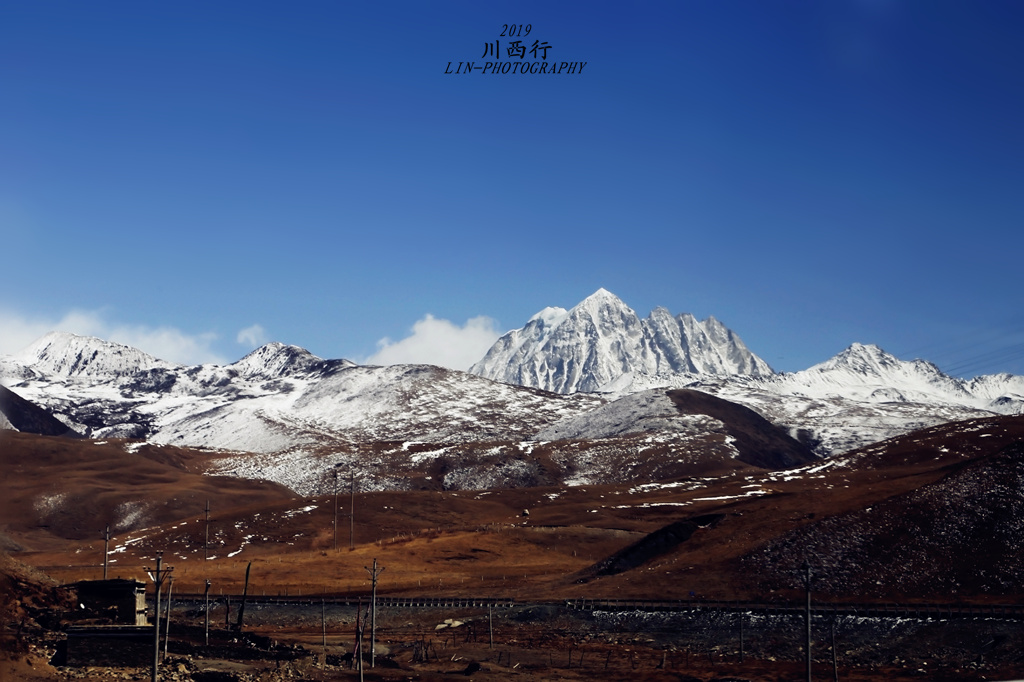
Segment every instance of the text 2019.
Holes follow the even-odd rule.
[[[503,24],[503,29],[500,35],[502,37],[508,36],[513,37],[528,36],[532,28],[532,24]]]

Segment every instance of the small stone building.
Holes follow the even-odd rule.
[[[153,626],[148,624],[144,583],[129,579],[113,579],[94,581],[82,581],[69,586],[77,591],[76,612],[69,617],[76,624],[67,628],[66,653],[66,666],[140,666],[152,659],[153,643]]]
[[[137,626],[144,626],[148,624],[146,607],[145,584],[132,579],[113,579],[97,581],[81,581],[72,586],[77,590],[78,612],[75,619],[92,621],[96,624],[103,624]]]

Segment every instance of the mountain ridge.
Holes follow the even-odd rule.
[[[524,327],[508,332],[498,339],[481,360],[471,366],[469,372],[496,380],[539,388],[558,393],[613,391],[637,374],[650,375],[660,372],[769,375],[773,373],[769,365],[747,349],[738,336],[713,317],[700,321],[687,312],[674,317],[666,308],[657,307],[644,319],[611,292],[601,288],[569,310],[549,307],[535,314]]]
[[[154,369],[170,368],[175,366],[136,348],[91,336],[56,331],[45,334],[13,357],[19,363],[31,366],[37,370],[63,377],[94,376]]]
[[[489,485],[501,482],[486,471],[494,463],[512,470],[518,465],[501,458],[528,457],[539,442],[581,438],[592,444],[549,455],[574,473],[567,481],[599,481],[598,467],[642,464],[619,456],[628,448],[681,462],[687,447],[730,459],[734,439],[716,418],[665,419],[666,409],[656,401],[626,400],[642,392],[693,389],[751,409],[822,458],[936,424],[991,415],[1024,413],[1024,377],[1001,373],[967,380],[950,378],[929,361],[903,361],[871,344],[855,343],[824,362],[794,373],[759,372],[755,357],[732,332],[711,315],[701,323],[689,314],[674,315],[659,306],[643,321],[615,295],[602,289],[569,310],[549,306],[532,316],[528,324],[501,337],[490,350],[507,357],[510,366],[552,388],[536,387],[428,365],[362,366],[346,360],[323,359],[298,346],[274,342],[263,345],[232,364],[186,366],[169,363],[126,346],[65,333],[49,333],[18,356],[0,358],[0,373],[8,386],[79,433],[96,438],[137,438],[148,442],[260,454],[259,465],[240,454],[225,471],[242,471],[306,489],[317,484],[325,456],[343,456],[348,461],[386,456],[400,461],[477,457],[473,476],[444,475],[445,481]],[[695,358],[715,368],[755,368],[756,373],[699,372]],[[554,392],[590,381],[604,392]],[[654,434],[649,446],[628,439],[638,433]],[[610,415],[619,415],[615,431],[601,431]],[[684,471],[661,465],[633,471]],[[599,457],[591,451],[599,441],[606,454]]]

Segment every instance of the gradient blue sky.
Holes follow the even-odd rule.
[[[797,370],[826,359],[854,341],[877,344],[903,358],[924,357],[957,374],[1024,370],[1024,236],[1024,4],[1015,2],[707,1],[631,3],[435,2],[31,2],[0,5],[0,244],[4,273],[0,310],[0,352],[43,328],[62,326],[136,342],[146,350],[184,360],[236,360],[260,340],[281,340],[329,357],[369,358],[382,338],[401,339],[428,314],[447,321],[458,345],[465,324],[494,332],[517,327],[546,305],[570,306],[604,286],[644,316],[657,305],[723,320],[776,369]],[[582,75],[445,75],[448,62],[477,60],[508,22],[533,24],[530,37],[550,43],[548,61],[587,61]]]

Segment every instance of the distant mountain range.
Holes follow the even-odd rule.
[[[499,339],[469,373],[422,365],[375,367],[318,358],[302,348],[271,342],[230,365],[183,366],[162,361],[132,347],[61,332],[49,333],[16,356],[0,358],[0,377],[15,398],[0,399],[0,426],[22,430],[25,424],[46,422],[49,434],[61,429],[39,415],[48,412],[70,429],[92,438],[135,438],[155,443],[229,451],[210,470],[273,480],[305,493],[316,489],[337,463],[375,473],[378,486],[487,487],[545,481],[585,483],[625,475],[637,478],[686,474],[713,461],[727,468],[732,457],[759,466],[783,466],[783,459],[754,463],[737,444],[739,413],[696,400],[668,400],[667,389],[693,389],[748,407],[820,456],[829,456],[922,427],[980,416],[1024,413],[1024,377],[1002,374],[967,380],[950,378],[929,362],[900,360],[874,346],[854,344],[830,360],[800,372],[777,374],[721,322],[656,309],[644,320],[610,292],[600,290],[571,309],[547,308]],[[31,414],[17,396],[44,410]]]
[[[506,333],[470,371],[491,378],[566,394],[577,390],[598,391],[612,398],[654,388],[694,388],[753,408],[822,454],[829,455],[934,424],[989,415],[1024,413],[1024,377],[1007,374],[988,375],[969,380],[951,378],[924,360],[903,361],[875,346],[856,343],[827,361],[796,373],[776,373],[746,347],[737,335],[712,317],[700,322],[687,313],[674,317],[662,307],[643,320],[615,295],[601,289],[570,310],[548,308],[538,313],[522,328]]]
[[[1001,373],[968,380],[950,378],[931,363],[922,360],[902,361],[875,346],[855,343],[831,359],[801,372],[778,374],[745,346],[740,337],[713,317],[700,322],[687,312],[674,317],[665,308],[657,308],[644,320],[613,294],[602,288],[570,310],[549,307],[532,317],[525,327],[505,333],[469,371],[496,380],[562,393],[591,392],[623,394],[658,386],[684,385],[697,381],[738,381],[745,388],[761,387],[774,393],[822,399],[836,398],[875,403],[904,402],[938,403],[1012,415],[1024,412],[1024,377]]]

